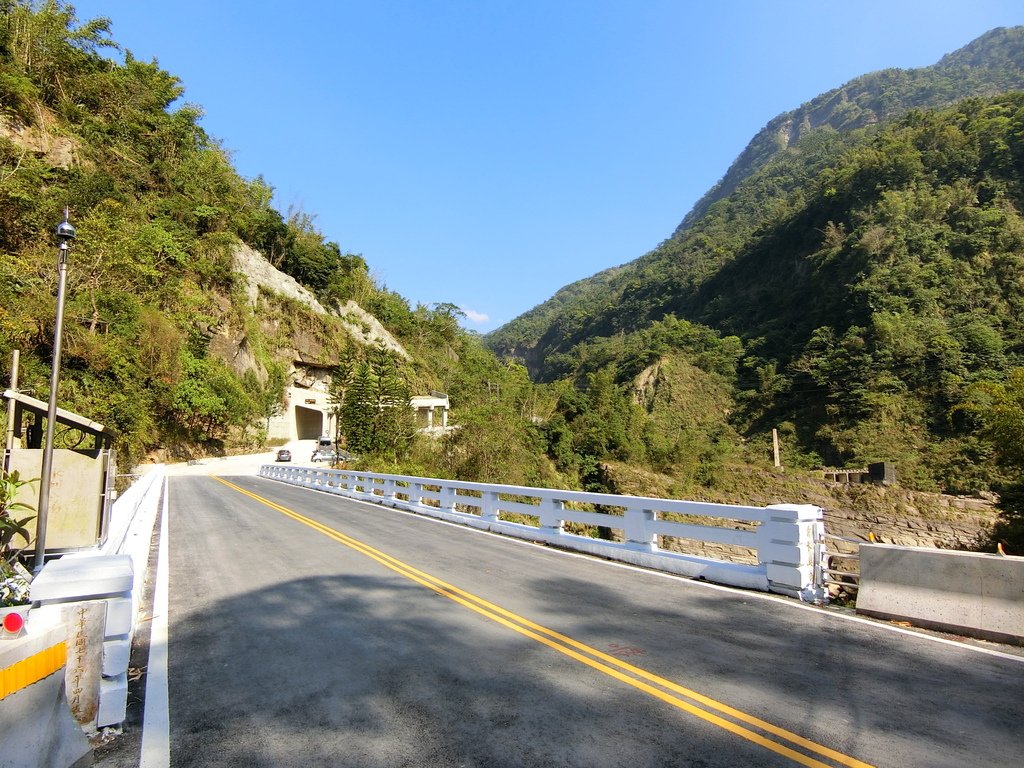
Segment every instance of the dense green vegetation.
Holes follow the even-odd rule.
[[[682,317],[730,340],[729,357],[711,347],[714,356],[732,362],[737,411],[731,422],[742,432],[755,433],[789,423],[806,462],[840,464],[897,460],[905,483],[921,488],[969,491],[988,487],[1002,477],[986,444],[954,415],[973,382],[998,381],[1022,363],[1024,279],[1021,170],[1024,159],[1024,96],[1018,93],[986,99],[969,99],[944,112],[915,112],[838,154],[830,134],[814,135],[754,175],[681,236],[615,273],[574,288],[600,309],[583,315],[575,302],[567,302],[538,344],[547,344],[544,377],[555,378],[614,363],[624,382],[663,348],[664,323]],[[717,372],[730,376],[720,361]]]
[[[616,489],[615,466],[667,478],[659,487],[680,496],[716,496],[736,489],[737,469],[768,466],[770,429],[779,428],[787,468],[895,460],[904,485],[960,492],[1002,488],[1021,460],[1004,436],[1021,387],[1013,372],[1022,362],[1024,97],[1018,93],[967,99],[941,111],[913,110],[892,123],[874,122],[920,102],[922,91],[948,101],[965,92],[995,92],[1020,85],[1021,30],[1001,30],[946,59],[944,77],[891,71],[856,89],[817,105],[808,126],[749,165],[743,176],[650,255],[561,290],[551,301],[485,340],[460,328],[461,310],[449,303],[415,306],[374,282],[366,259],[324,239],[309,213],[278,213],[267,181],[241,178],[218,143],[203,131],[199,107],[180,103],[181,83],[154,62],[140,62],[113,42],[107,20],[79,21],[67,3],[0,0],[0,356],[22,350],[21,387],[46,398],[54,321],[56,226],[66,205],[78,232],[70,261],[61,404],[116,429],[122,462],[132,464],[158,449],[175,456],[258,447],[294,373],[296,348],[316,369],[333,371],[332,395],[348,445],[368,467],[407,473],[529,485]],[[334,310],[353,300],[382,323],[408,354],[355,344],[338,314],[318,314],[299,302],[262,291],[253,301],[234,263],[242,244],[255,248]],[[415,434],[405,402],[431,389],[449,393],[457,429],[438,440]]]
[[[216,442],[260,414],[266,386],[282,387],[279,365],[265,356],[256,378],[247,382],[208,352],[211,328],[222,322],[219,297],[230,297],[234,288],[230,246],[241,239],[263,248],[298,272],[314,261],[340,257],[335,246],[313,241],[312,233],[270,208],[271,189],[261,180],[247,181],[236,175],[223,151],[199,128],[200,111],[193,105],[173,106],[183,90],[175,77],[124,52],[122,65],[100,54],[117,51],[104,18],[79,25],[70,6],[48,1],[34,10],[28,2],[0,2],[0,251],[0,351],[23,350],[22,386],[45,396],[54,314],[55,252],[52,233],[66,205],[79,232],[70,261],[62,401],[119,432],[121,451],[131,462],[162,442]]]
[[[180,102],[182,84],[154,62],[140,62],[112,40],[107,19],[79,22],[71,5],[55,1],[0,0],[0,356],[21,349],[21,388],[46,399],[55,314],[56,244],[53,233],[66,205],[79,234],[71,248],[60,403],[116,430],[121,461],[129,466],[158,448],[171,457],[252,448],[264,442],[266,422],[279,408],[297,344],[321,369],[339,366],[335,389],[348,388],[341,417],[350,447],[378,467],[520,483],[574,484],[554,471],[532,416],[539,398],[522,367],[499,362],[475,336],[460,329],[461,310],[450,304],[411,307],[404,298],[374,283],[365,259],[323,239],[312,216],[300,211],[284,216],[272,206],[273,188],[262,179],[242,179],[232,167],[225,151],[200,127],[201,109]],[[408,352],[407,360],[355,345],[338,316],[318,315],[301,303],[261,292],[254,306],[246,297],[232,254],[242,243],[260,251],[270,262],[312,290],[324,306],[337,307],[352,299],[382,322]],[[433,389],[450,393],[461,429],[443,443],[412,439],[408,408],[392,407],[412,394]],[[243,340],[248,363],[241,365],[225,346],[224,338]]]
[[[1015,461],[991,424],[998,414],[981,414],[977,393],[1011,380],[1023,362],[1024,236],[1022,173],[1024,169],[1024,94],[1012,93],[964,100],[942,111],[911,110],[895,121],[864,127],[860,117],[841,132],[827,122],[751,165],[749,174],[655,250],[631,263],[566,287],[547,302],[488,337],[489,344],[500,353],[525,362],[537,378],[552,382],[567,376],[579,381],[606,367],[620,385],[629,388],[642,367],[678,345],[666,340],[665,323],[680,324],[704,346],[684,348],[686,359],[722,377],[733,402],[727,424],[745,439],[744,461],[763,455],[771,428],[780,428],[788,466],[855,465],[884,460],[897,462],[901,482],[910,488],[966,493],[997,488],[1008,498]],[[879,73],[873,84],[894,85],[864,96],[857,103],[894,105],[919,102],[918,85],[945,98],[969,89],[992,92],[1019,84],[1024,47],[1021,29],[998,30],[944,60],[939,72]]]

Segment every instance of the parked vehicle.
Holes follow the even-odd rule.
[[[281,462],[290,462],[292,459],[292,455],[290,450],[286,449],[278,449],[276,456],[276,461]]]
[[[312,462],[324,461],[332,463],[341,462],[348,462],[356,460],[358,457],[343,450],[338,451],[334,450],[316,450],[312,456]]]

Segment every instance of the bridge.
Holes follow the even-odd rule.
[[[109,751],[97,750],[94,765],[611,766],[623,765],[784,766],[1016,766],[1024,743],[1022,732],[1024,660],[1012,647],[970,643],[862,618],[841,608],[815,604],[813,547],[808,571],[778,538],[817,527],[810,510],[741,508],[737,511],[651,500],[416,479],[226,461],[168,478],[156,512],[154,597],[141,607],[139,634],[149,641],[150,658],[132,662],[143,674],[133,686],[122,736]],[[672,553],[664,537],[709,535],[755,552],[746,567],[732,569]],[[568,545],[584,526],[601,524],[622,534],[574,549]],[[687,529],[697,519],[717,521],[710,533]],[[741,590],[707,578],[749,580]],[[654,569],[654,557],[676,562],[677,569]],[[769,568],[787,561],[791,573]]]

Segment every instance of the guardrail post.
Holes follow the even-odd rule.
[[[498,493],[491,491],[483,491],[481,498],[480,514],[482,519],[495,523],[500,522],[498,508]]]
[[[441,509],[448,511],[454,512],[457,504],[457,490],[454,486],[444,485],[442,487]]]
[[[815,505],[772,505],[766,508],[769,517],[758,526],[758,558],[761,565],[765,565],[770,591],[795,597],[807,602],[821,602],[827,598],[821,576],[820,549],[816,544],[823,531],[823,510]]]
[[[564,502],[557,499],[542,497],[540,502],[539,515],[539,523],[540,529],[544,532],[558,537],[564,533],[564,519],[561,514],[564,509]]]
[[[649,509],[642,509],[626,508],[624,515],[624,533],[627,543],[631,549],[652,552],[657,549],[655,534],[651,532],[648,524],[656,521],[656,511]]]

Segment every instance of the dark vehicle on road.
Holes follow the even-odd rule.
[[[286,449],[281,449],[277,451],[276,457],[276,461],[281,462],[290,462],[292,459],[292,455],[290,450]]]

